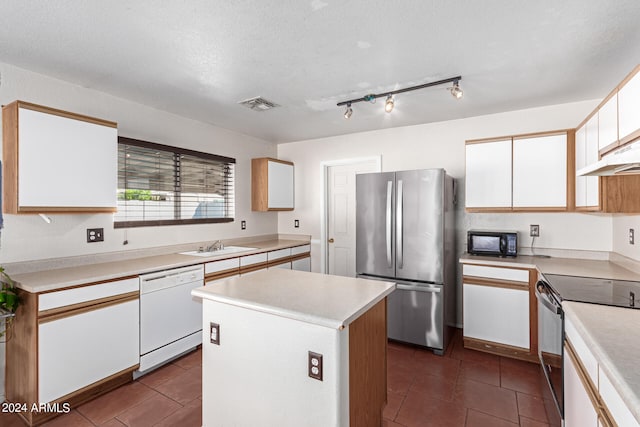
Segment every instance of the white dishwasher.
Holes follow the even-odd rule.
[[[191,296],[191,291],[196,288],[204,286],[204,267],[200,265],[162,271],[138,276],[140,280],[140,368],[133,376],[137,377],[175,357],[201,344],[202,316],[202,304],[200,299]]]

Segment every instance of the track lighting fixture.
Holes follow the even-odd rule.
[[[460,88],[458,79],[457,80],[453,82],[453,86],[449,88],[448,88],[454,98],[459,99],[463,97],[463,90]]]
[[[388,95],[386,100],[385,103],[385,112],[389,113],[393,110],[394,106],[394,99],[392,95]]]
[[[452,87],[447,88],[456,99],[459,99],[463,96],[463,92],[459,85],[459,81],[463,78],[459,76],[454,77],[410,87],[382,93],[380,94],[368,94],[360,98],[344,101],[337,103],[337,106],[347,105],[344,114],[345,119],[349,119],[353,112],[351,105],[358,102],[365,102],[375,103],[376,99],[382,97],[386,97],[385,106],[385,110],[388,114],[393,110],[395,102],[393,95],[448,83],[453,83]]]
[[[345,111],[344,116],[345,119],[349,119],[351,116],[353,112],[351,105],[351,103],[348,103]]]

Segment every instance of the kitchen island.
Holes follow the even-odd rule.
[[[193,291],[193,295],[203,299],[203,426],[252,425],[305,426],[382,426],[382,409],[386,402],[386,296],[396,288],[393,283],[278,269],[274,269],[210,284]]]

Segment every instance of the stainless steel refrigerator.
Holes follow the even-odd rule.
[[[456,266],[455,259],[455,182],[442,168],[406,171],[360,174],[356,176],[356,269],[358,277],[391,281],[397,284],[396,290],[387,298],[388,338],[403,341],[431,348],[437,354],[443,354],[455,323]]]

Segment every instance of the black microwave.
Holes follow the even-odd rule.
[[[482,231],[470,230],[467,234],[467,252],[474,255],[483,255],[507,257],[513,257],[517,256],[517,232],[493,231]]]

